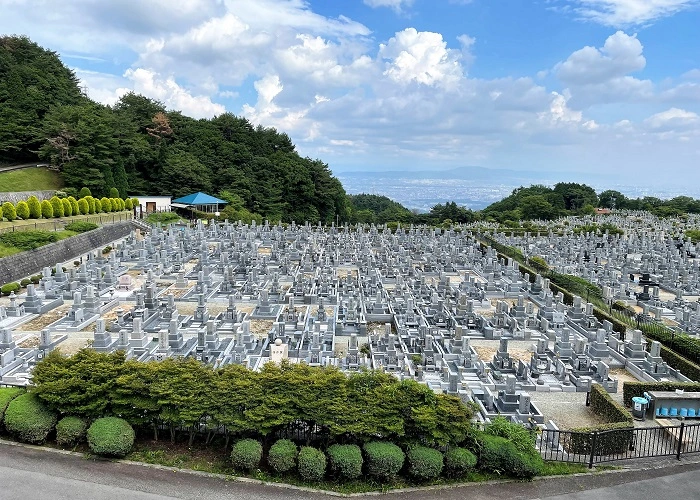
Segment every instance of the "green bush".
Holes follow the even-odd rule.
[[[0,389],[0,425],[3,421],[5,412],[8,405],[12,400],[21,395],[25,393],[25,389],[10,387],[4,387]]]
[[[20,281],[20,285],[22,288],[26,288],[27,286],[27,285],[32,283],[30,278],[25,278]]]
[[[445,473],[448,477],[457,478],[463,477],[475,468],[477,462],[477,458],[472,452],[465,448],[453,447],[446,452],[444,458],[444,467]]]
[[[263,447],[259,441],[252,439],[243,439],[236,442],[233,447],[231,453],[231,459],[233,466],[237,469],[250,471],[258,467],[262,458]]]
[[[133,208],[132,202],[131,199],[126,199],[124,202],[124,209],[127,210],[132,210]]]
[[[55,232],[43,231],[19,231],[17,232],[8,232],[0,234],[0,244],[17,248],[24,251],[33,249],[58,240],[58,236]]]
[[[590,398],[591,408],[594,413],[600,417],[607,423],[613,423],[624,422],[632,427],[634,421],[631,413],[622,405],[613,399],[601,385],[597,384],[591,385]]]
[[[443,467],[443,454],[438,450],[422,446],[411,446],[406,453],[406,459],[408,463],[408,471],[411,476],[419,480],[424,481],[434,479],[438,477],[442,471]]]
[[[2,211],[2,215],[10,222],[14,221],[17,217],[15,207],[12,203],[8,202],[4,202],[1,206]]]
[[[484,430],[487,434],[502,437],[514,444],[519,451],[528,452],[533,449],[535,441],[535,435],[523,427],[522,425],[513,423],[501,416],[495,418],[486,426]]]
[[[71,203],[68,198],[62,198],[61,201],[63,208],[64,216],[69,217],[73,215],[73,207]]]
[[[294,468],[296,464],[296,458],[298,453],[296,444],[289,440],[285,439],[280,439],[271,446],[268,455],[268,463],[272,470],[277,473],[284,473]]]
[[[104,255],[108,254],[112,249],[112,247],[111,246],[107,246],[103,248],[102,253]]]
[[[95,199],[93,200],[94,206],[94,213],[97,214],[98,214],[104,211],[102,204],[100,199]]]
[[[31,443],[40,443],[44,441],[48,435],[54,428],[57,419],[56,414],[50,411],[34,393],[25,393],[13,399],[6,408],[4,421],[6,430],[15,436],[21,441]]]
[[[13,283],[8,283],[0,287],[0,292],[5,295],[10,295],[12,291],[13,292],[17,292],[20,288],[20,284],[15,282],[11,282]]]
[[[326,455],[321,451],[312,447],[302,447],[298,456],[298,471],[301,478],[306,481],[320,481],[324,476],[326,468]]]
[[[64,216],[64,212],[62,200],[56,196],[53,196],[49,201],[51,204],[53,211],[53,217],[59,218]]]
[[[39,284],[42,277],[40,274],[39,275],[35,275],[31,276],[31,282],[34,284]]]
[[[41,211],[42,217],[47,219],[52,218],[53,218],[54,214],[52,204],[47,200],[43,200],[41,203]]]
[[[363,447],[366,459],[367,474],[380,480],[388,480],[397,474],[403,466],[405,455],[401,448],[392,443],[376,441],[367,443]]]
[[[512,456],[509,462],[508,473],[510,476],[521,479],[530,479],[541,474],[544,467],[544,463],[541,457],[535,449],[527,452],[519,452]]]
[[[27,200],[27,203],[29,211],[29,218],[34,219],[38,219],[42,217],[41,208],[41,204],[36,196],[31,195]]]
[[[359,446],[355,445],[346,445],[334,444],[328,448],[327,453],[329,461],[329,467],[334,476],[344,479],[350,480],[355,479],[361,476],[363,463],[362,452]]]
[[[77,201],[78,209],[78,213],[74,212],[75,215],[80,214],[86,215],[89,214],[90,208],[89,210],[89,205],[86,199],[82,198]]]
[[[119,192],[117,188],[113,187],[109,189],[109,197],[111,198],[115,198],[119,197]]]
[[[102,197],[100,201],[101,208],[103,212],[111,212],[112,210],[112,203],[110,199],[105,197]]]
[[[29,207],[25,201],[19,201],[16,206],[16,215],[23,220],[28,220],[30,212],[29,211]]]
[[[146,220],[151,223],[163,224],[167,224],[178,221],[180,218],[176,213],[172,212],[156,212],[149,214],[146,218]]]
[[[71,211],[72,215],[79,215],[82,213],[81,212],[78,201],[72,196],[70,196],[67,198],[70,203],[72,208]]]
[[[82,187],[79,192],[79,198],[84,198],[92,195],[90,189],[86,187]]]
[[[94,223],[82,221],[75,221],[66,225],[64,229],[79,233],[90,231],[95,229],[99,226]]]
[[[56,428],[56,443],[62,446],[74,446],[85,438],[86,432],[88,426],[86,421],[80,417],[72,416],[67,416],[58,421]]]
[[[88,212],[86,213],[92,214],[96,213],[96,199],[90,195],[85,197],[88,207]]]
[[[100,455],[109,456],[122,457],[128,454],[133,446],[135,437],[135,433],[132,427],[126,420],[115,417],[105,417],[95,420],[90,426],[87,431],[87,438],[90,449],[93,453]]]
[[[497,474],[508,473],[508,465],[512,456],[516,455],[518,451],[514,444],[502,437],[484,434],[479,439],[479,456],[478,465],[480,469],[488,472]]]

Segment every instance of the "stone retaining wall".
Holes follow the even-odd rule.
[[[4,202],[8,201],[14,204],[20,201],[26,201],[29,197],[33,195],[37,197],[41,201],[45,199],[49,199],[55,195],[56,190],[45,190],[41,191],[34,191],[12,192],[0,192],[0,202]]]
[[[97,248],[103,247],[130,234],[133,228],[130,222],[124,222],[106,226],[28,251],[23,252],[0,259],[0,285],[20,279],[40,272],[45,267],[54,267],[56,263],[68,261]]]

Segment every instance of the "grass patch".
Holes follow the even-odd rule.
[[[591,472],[587,465],[583,464],[556,462],[545,461],[542,471],[542,476],[557,476]]]
[[[41,167],[35,168],[20,169],[7,172],[0,173],[0,192],[13,192],[26,191],[49,190],[60,190],[64,185],[63,180],[58,172]]]
[[[8,246],[0,243],[0,258],[7,257],[11,255],[13,255],[22,251],[21,249],[12,246]]]

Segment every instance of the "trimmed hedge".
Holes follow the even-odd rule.
[[[294,468],[296,464],[297,448],[295,443],[286,439],[280,439],[272,445],[268,453],[268,463],[275,473],[284,473]]]
[[[542,459],[538,453],[534,448],[526,452],[522,452],[517,449],[514,444],[507,439],[502,437],[485,434],[479,440],[480,448],[479,467],[483,470],[494,473],[503,474],[522,479],[530,479],[535,476],[541,474],[544,465]]]
[[[10,295],[12,291],[13,292],[17,292],[21,287],[19,283],[13,282],[12,283],[8,283],[0,287],[0,292],[5,295]]]
[[[325,454],[316,448],[306,446],[301,448],[298,457],[298,472],[301,478],[306,481],[319,481],[324,478],[327,460]]]
[[[327,453],[329,461],[330,469],[334,476],[344,479],[350,480],[355,479],[361,476],[363,463],[362,452],[359,446],[355,445],[346,445],[334,444],[328,448]]]
[[[666,346],[662,345],[661,348],[661,357],[671,367],[679,371],[684,375],[692,380],[700,382],[700,365],[697,364],[687,359]]]
[[[87,430],[87,438],[88,444],[92,452],[99,455],[121,457],[127,455],[130,451],[134,443],[135,433],[132,427],[126,420],[115,417],[104,417],[96,420]]]
[[[591,408],[595,414],[603,418],[608,423],[614,423],[623,422],[632,426],[634,421],[631,413],[621,404],[614,400],[602,386],[598,384],[592,384],[591,389],[590,398]]]
[[[56,428],[56,443],[63,446],[74,446],[85,438],[88,426],[86,421],[80,417],[72,416],[67,416],[58,421]]]
[[[434,479],[438,477],[442,471],[443,467],[443,454],[438,450],[422,446],[414,446],[409,448],[406,454],[406,459],[408,463],[408,473],[416,479],[423,481]]]
[[[674,391],[677,389],[682,389],[686,392],[700,392],[700,383],[661,382],[623,382],[623,400],[625,404],[631,406],[633,397],[639,397],[643,396],[644,392],[655,391]]]
[[[2,424],[7,407],[12,400],[21,395],[26,391],[20,388],[10,387],[4,387],[0,389],[0,424]]]
[[[4,420],[6,429],[21,441],[31,443],[39,443],[43,442],[56,425],[57,418],[56,414],[50,411],[34,393],[25,393],[14,398],[6,408]]]
[[[250,471],[258,467],[262,458],[263,447],[259,441],[252,439],[241,439],[234,444],[231,453],[231,459],[233,466],[237,469]]]
[[[397,474],[402,469],[405,458],[405,454],[397,445],[387,442],[374,441],[365,444],[363,448],[366,459],[366,467],[368,475],[372,476],[380,480],[388,480]]]
[[[464,476],[470,472],[476,467],[477,461],[476,457],[472,452],[465,448],[453,447],[446,452],[444,456],[444,467],[445,475],[452,478],[459,478]]]
[[[64,229],[79,233],[90,231],[95,229],[99,226],[94,223],[82,221],[75,221],[66,225]]]

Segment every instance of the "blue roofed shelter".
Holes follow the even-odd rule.
[[[202,192],[198,192],[173,200],[170,206],[180,208],[186,208],[203,212],[214,212],[219,213],[219,205],[226,205],[228,202]]]

